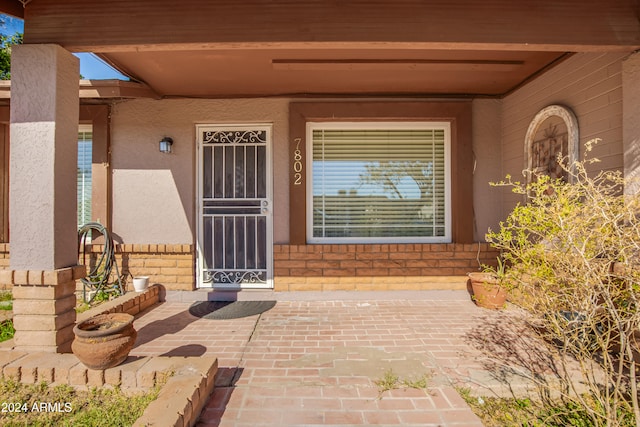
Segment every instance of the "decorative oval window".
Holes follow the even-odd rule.
[[[530,124],[525,139],[525,170],[533,172],[528,174],[528,180],[532,176],[544,174],[554,178],[561,178],[565,180],[570,180],[569,174],[558,163],[558,156],[565,158],[569,166],[578,160],[579,150],[579,132],[577,119],[575,115],[569,108],[559,105],[550,105],[539,111]]]

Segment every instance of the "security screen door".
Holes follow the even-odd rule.
[[[199,154],[199,182],[198,287],[231,288],[272,288],[272,254],[271,159],[270,153],[271,137],[271,127],[267,125],[223,126],[202,126],[197,126]]]

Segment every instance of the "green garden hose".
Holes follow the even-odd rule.
[[[81,253],[82,264],[87,265],[86,238],[94,235],[94,231],[103,236],[104,240],[102,253],[93,262],[90,255],[88,260],[90,264],[91,269],[85,278],[81,279],[83,286],[83,298],[86,303],[91,303],[98,294],[109,294],[122,295],[124,292],[122,284],[122,280],[115,257],[115,249],[113,241],[109,232],[102,224],[95,222],[90,222],[79,228],[79,249]],[[116,279],[110,283],[110,279],[114,265]]]

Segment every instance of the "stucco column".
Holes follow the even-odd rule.
[[[637,194],[640,190],[640,51],[632,54],[623,61],[622,74],[623,108],[623,138],[624,160],[624,171],[625,177],[631,178],[632,182],[625,189],[625,194]]]
[[[14,297],[14,324],[16,331],[14,342],[17,349],[62,352],[69,351],[73,335],[72,330],[75,320],[75,280],[83,274],[82,269],[77,267],[77,202],[76,197],[77,140],[79,107],[79,60],[69,52],[57,45],[20,45],[12,49],[12,73],[10,135],[10,263]]]

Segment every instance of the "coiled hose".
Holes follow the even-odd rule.
[[[82,254],[82,264],[87,265],[86,240],[87,236],[91,237],[94,231],[102,235],[104,239],[104,249],[98,258],[93,263],[89,260],[92,265],[91,269],[85,278],[81,279],[83,286],[83,298],[86,303],[91,303],[98,294],[105,293],[111,293],[117,295],[122,295],[124,291],[121,278],[115,256],[115,249],[113,241],[109,232],[102,224],[95,222],[89,222],[81,227],[79,231],[79,248]],[[114,265],[115,269],[116,279],[113,283],[109,282]]]

